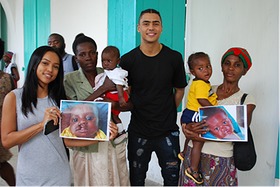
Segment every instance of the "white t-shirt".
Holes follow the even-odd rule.
[[[16,68],[17,70],[17,65],[16,64],[11,62],[7,67],[5,67],[3,71],[9,74],[12,74],[12,68]]]
[[[104,73],[98,74],[95,79],[95,85],[94,90],[96,90],[103,84],[106,77],[107,75],[110,80],[111,80],[117,85],[122,85],[126,88],[128,87],[127,78],[128,72],[127,71],[122,69],[121,67],[118,67],[112,70],[104,70]]]

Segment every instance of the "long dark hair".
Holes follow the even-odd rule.
[[[38,78],[36,73],[37,71],[38,66],[42,59],[44,55],[48,52],[52,52],[56,53],[59,58],[60,64],[58,74],[54,81],[51,82],[48,86],[48,95],[51,100],[58,106],[60,106],[60,100],[62,99],[66,99],[65,90],[64,91],[63,80],[63,66],[62,59],[58,52],[54,49],[52,47],[46,46],[41,46],[36,49],[31,56],[30,60],[29,61],[27,74],[25,80],[23,87],[22,100],[22,112],[26,117],[28,112],[32,112],[33,114],[33,105],[36,109],[37,103],[37,92],[39,84]]]

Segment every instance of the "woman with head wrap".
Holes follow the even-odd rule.
[[[238,184],[236,168],[234,164],[233,153],[233,142],[228,142],[206,141],[205,142],[201,152],[200,170],[203,177],[204,183],[201,185],[208,186],[237,186]],[[239,105],[243,94],[239,87],[239,81],[242,76],[246,75],[247,71],[251,68],[252,62],[249,54],[246,49],[238,47],[233,47],[226,51],[222,57],[221,64],[224,79],[222,84],[217,86],[212,87],[214,92],[216,92],[217,96],[218,105]],[[204,140],[199,137],[199,134],[204,134],[210,130],[205,122],[199,122],[188,125],[182,124],[182,129],[185,136],[193,140],[204,141]],[[185,175],[185,166],[189,166],[189,159],[185,159],[182,165],[180,173],[179,186],[192,186],[197,184]],[[254,98],[249,94],[244,103],[247,107],[247,112],[248,126],[251,122],[252,114],[256,106],[255,103]],[[190,142],[188,148],[185,158],[189,158],[192,147],[192,142]]]

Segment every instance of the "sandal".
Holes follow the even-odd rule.
[[[182,161],[184,161],[184,154],[185,153],[181,152],[178,154],[178,158]]]
[[[194,170],[190,167],[186,169],[185,170],[185,175],[189,177],[191,179],[197,184],[202,184],[203,182],[203,178],[201,173],[197,171],[192,171]],[[198,177],[193,176],[196,175],[197,173]],[[190,169],[190,172],[187,170]]]

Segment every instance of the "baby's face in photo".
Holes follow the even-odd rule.
[[[93,110],[90,106],[81,104],[74,107],[71,111],[70,126],[70,130],[74,135],[78,137],[93,138],[95,137],[98,130],[97,119],[97,117]]]
[[[221,112],[217,113],[207,119],[206,122],[211,133],[218,138],[222,139],[229,135],[233,133],[233,129],[231,120],[228,117],[225,113]]]

